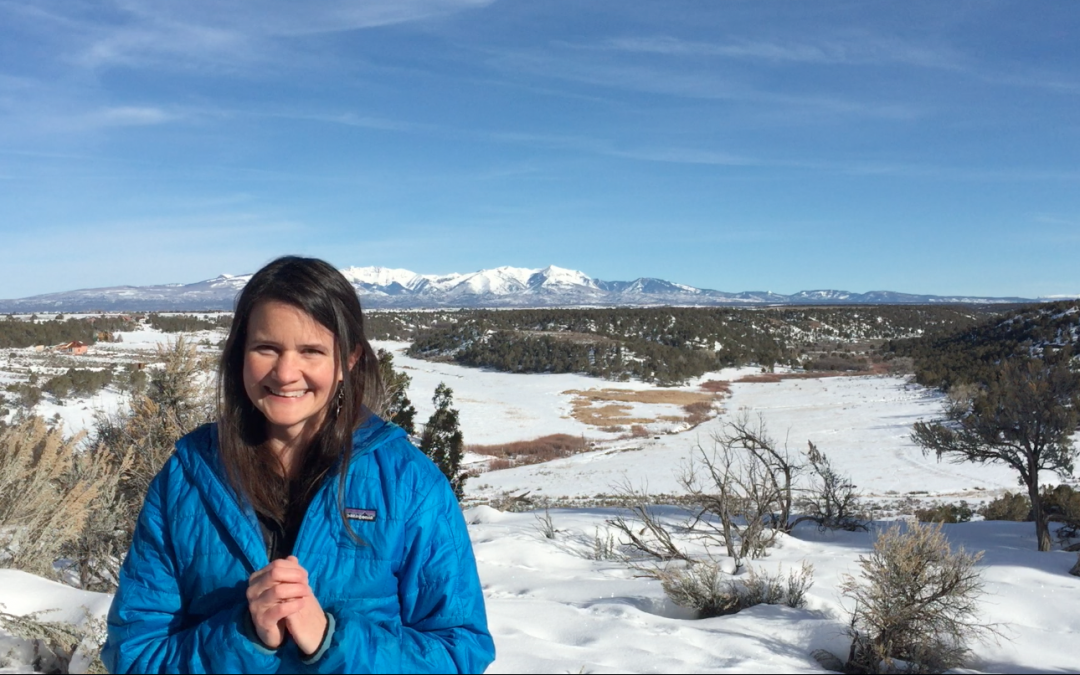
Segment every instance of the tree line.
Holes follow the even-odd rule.
[[[45,321],[23,320],[10,315],[0,322],[0,348],[25,348],[40,345],[54,345],[75,341],[92,344],[98,341],[99,337],[120,331],[131,330],[134,322],[130,318],[99,316],[100,317],[54,319]]]
[[[1076,347],[1080,337],[1080,301],[1074,300],[1028,306],[1003,315],[994,315],[972,325],[959,325],[948,331],[905,339],[892,340],[888,348],[893,355],[914,358],[916,379],[920,384],[945,390],[960,384],[989,381],[994,378],[997,365],[1005,361],[1023,357],[1036,357],[1049,362],[1068,362],[1080,353]]]
[[[411,339],[410,356],[432,359],[448,359],[462,365],[525,373],[572,372],[612,379],[638,378],[644,381],[670,385],[721,367],[754,364],[770,367],[778,364],[801,365],[804,347],[826,341],[880,341],[915,335],[936,334],[975,325],[993,309],[963,306],[863,306],[859,307],[707,308],[600,308],[578,309],[472,310],[381,315],[371,331],[396,339]]]

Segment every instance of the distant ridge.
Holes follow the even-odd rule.
[[[541,269],[501,267],[465,274],[429,275],[382,267],[350,267],[340,270],[356,289],[365,308],[425,309],[430,308],[519,308],[583,306],[733,306],[886,304],[1030,303],[1036,300],[1015,297],[1001,298],[904,294],[885,290],[862,293],[834,290],[801,291],[791,295],[754,291],[731,293],[698,288],[654,278],[639,278],[632,281],[606,281],[593,278],[580,271],[551,266]],[[147,286],[126,286],[78,290],[0,301],[0,312],[157,311],[228,310],[251,275],[223,275],[196,283]]]

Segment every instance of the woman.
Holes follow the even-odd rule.
[[[286,257],[273,261],[254,275],[240,295],[219,368],[219,421],[186,435],[149,489],[109,615],[103,660],[111,672],[481,672],[495,657],[470,541],[452,489],[436,466],[411,445],[403,431],[372,414],[362,403],[381,395],[376,358],[364,335],[362,312],[353,287],[335,268],[320,260]]]

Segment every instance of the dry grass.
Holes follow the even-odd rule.
[[[489,463],[488,470],[496,470],[540,463],[591,450],[589,442],[583,437],[564,434],[554,434],[527,441],[521,441],[503,444],[483,445],[468,445],[466,451],[495,458]]]
[[[610,401],[629,403],[654,404],[666,404],[682,406],[702,401],[711,401],[715,398],[710,394],[694,392],[677,389],[662,389],[658,388],[644,390],[610,389],[570,390],[562,392],[591,402]]]
[[[713,403],[710,401],[699,401],[682,406],[687,415],[686,420],[692,426],[696,426],[711,418],[714,411]]]
[[[603,428],[618,426],[640,426],[659,421],[689,422],[693,427],[711,417],[717,397],[716,393],[704,393],[673,389],[628,390],[624,389],[592,389],[588,390],[570,390],[562,393],[574,395],[571,416],[579,422]],[[658,415],[651,417],[634,417],[630,415],[633,404],[680,406],[687,414],[686,418],[669,415]]]
[[[731,394],[731,382],[724,380],[709,380],[700,384],[700,389],[717,394]]]

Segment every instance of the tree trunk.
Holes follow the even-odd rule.
[[[1039,490],[1037,478],[1037,472],[1032,477],[1031,484],[1028,485],[1030,499],[1032,507],[1032,513],[1035,523],[1038,546],[1038,550],[1045,552],[1051,550],[1052,543],[1049,528],[1049,522],[1041,503],[1041,496]]]
[[[1080,577],[1080,553],[1078,553],[1078,558],[1076,563],[1070,571],[1070,574]]]

